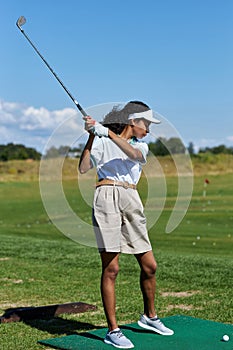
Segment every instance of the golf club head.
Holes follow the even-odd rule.
[[[22,27],[26,22],[26,18],[24,16],[20,16],[17,21],[16,24],[19,29],[21,29],[21,25]]]

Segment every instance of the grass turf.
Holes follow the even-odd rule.
[[[121,326],[123,333],[133,342],[135,350],[144,350],[145,348],[148,350],[166,350],[170,349],[177,350],[215,350],[232,349],[233,326],[215,322],[180,315],[165,318],[163,321],[168,327],[174,330],[174,336],[161,336],[152,332],[142,329],[135,323]],[[104,344],[103,340],[108,329],[104,328],[103,329],[82,333],[78,335],[72,335],[64,337],[38,341],[43,345],[47,345],[64,350],[92,350],[90,349],[100,350],[109,349],[108,345]],[[231,340],[227,343],[222,341],[223,334],[229,334]]]
[[[99,281],[101,269],[98,253],[95,248],[85,247],[75,243],[62,235],[49,220],[42,205],[37,182],[9,182],[0,183],[0,224],[1,251],[0,260],[0,312],[4,312],[8,307],[36,306],[78,301],[84,301],[98,306],[98,311],[75,315],[69,315],[50,320],[40,320],[0,325],[0,347],[5,350],[20,349],[35,350],[42,348],[36,343],[38,339],[61,336],[74,333],[81,330],[94,329],[99,326],[105,326],[105,319],[101,304],[99,289]],[[217,176],[210,176],[206,198],[202,196],[204,179],[200,177],[195,178],[193,198],[188,212],[179,227],[171,234],[165,234],[164,229],[175,201],[176,193],[175,189],[176,179],[167,178],[168,194],[164,210],[155,227],[149,231],[155,255],[158,262],[156,303],[160,317],[166,317],[181,313],[185,315],[226,323],[233,323],[232,287],[233,283],[232,255],[233,251],[233,203],[232,174]],[[133,256],[122,255],[120,261],[121,270],[117,282],[117,315],[120,323],[130,323],[136,321],[143,308],[137,276],[140,271]],[[80,200],[76,181],[65,181],[64,188],[69,202],[76,211],[78,205],[80,214],[86,222],[90,222],[91,216],[90,207]],[[146,188],[142,181],[140,191],[144,201],[146,195]]]

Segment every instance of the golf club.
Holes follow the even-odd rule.
[[[54,76],[66,92],[72,100],[84,117],[88,115],[87,114],[81,106],[66,87],[48,63],[35,46],[29,38],[21,27],[26,23],[26,19],[24,16],[20,16],[17,21],[16,24],[18,28],[19,28],[21,32],[33,48],[43,61]]]

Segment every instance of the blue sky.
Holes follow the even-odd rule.
[[[123,1],[91,0],[82,1],[72,0],[63,1],[41,0],[37,2],[29,0],[11,0],[1,5],[0,35],[1,39],[0,92],[0,144],[11,142],[20,143],[34,147],[41,151],[54,129],[64,120],[75,113],[75,106],[41,60],[34,52],[15,24],[19,16],[24,15],[27,20],[24,30],[68,88],[84,108],[111,102],[126,102],[132,99],[144,100],[153,110],[157,111],[171,123],[181,136],[186,146],[191,140],[197,148],[222,144],[233,147],[233,50],[232,45],[233,23],[233,0],[127,0]],[[76,134],[82,131],[81,120]]]

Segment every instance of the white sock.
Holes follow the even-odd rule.
[[[158,318],[157,313],[154,317],[150,317],[151,320],[157,319]]]
[[[121,330],[119,329],[121,328],[117,328],[111,331],[108,332],[111,334],[113,332]]]

